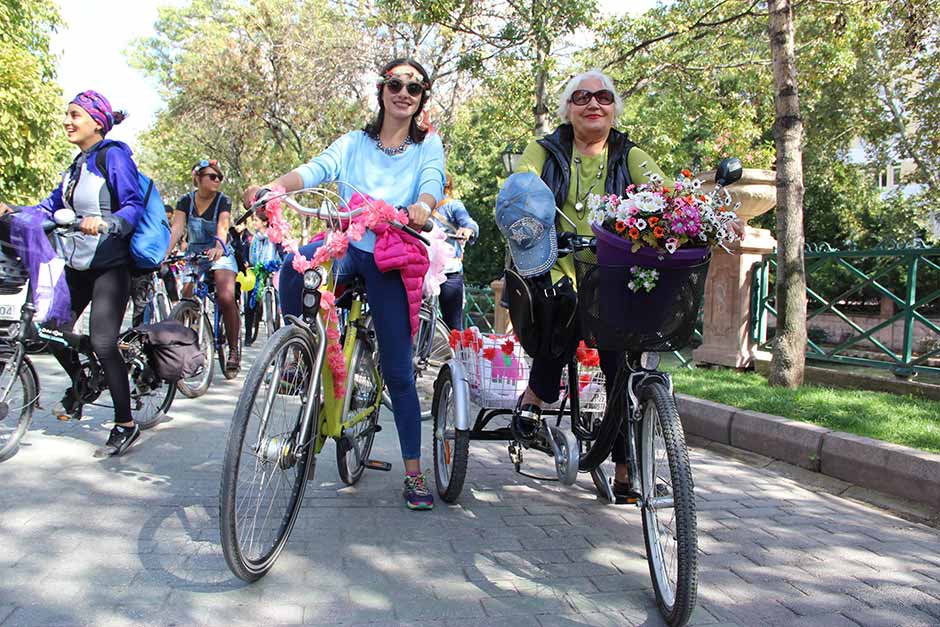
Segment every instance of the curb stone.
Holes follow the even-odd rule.
[[[777,459],[857,485],[930,505],[940,508],[940,455],[856,435],[834,431],[814,425],[758,412],[748,411],[682,394],[676,394],[677,402],[684,430],[693,435]]]

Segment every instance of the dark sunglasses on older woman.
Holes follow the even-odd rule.
[[[573,92],[570,98],[570,102],[576,105],[581,106],[587,105],[593,97],[600,105],[609,105],[613,103],[615,99],[613,92],[609,90],[605,89],[592,92],[588,90],[580,89]]]
[[[402,80],[395,78],[387,79],[384,83],[386,89],[388,89],[390,93],[395,94],[399,93],[404,86],[409,95],[413,97],[417,97],[421,95],[424,90],[423,84],[416,82],[408,82],[406,85]]]

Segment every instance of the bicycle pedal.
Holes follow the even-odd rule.
[[[387,472],[392,470],[392,463],[375,460],[367,460],[364,464],[364,468],[374,470],[383,471]]]

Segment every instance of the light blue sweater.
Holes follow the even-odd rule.
[[[443,195],[444,173],[444,152],[439,134],[429,134],[422,143],[409,145],[401,154],[390,156],[377,148],[377,142],[360,129],[345,134],[332,143],[325,151],[297,169],[302,178],[304,187],[312,187],[325,182],[340,182],[339,193],[346,202],[357,191],[395,206],[406,207],[416,202],[422,193],[430,194],[438,201]],[[375,235],[369,230],[360,242],[351,243],[356,247],[369,252],[374,251]]]

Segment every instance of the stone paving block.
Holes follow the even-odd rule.
[[[303,624],[367,623],[385,621],[392,621],[396,620],[393,608],[375,608],[356,606],[351,606],[347,604],[310,604],[303,607]]]
[[[856,598],[846,593],[823,592],[818,594],[802,595],[796,595],[792,597],[778,599],[780,603],[801,617],[813,617],[837,613],[850,609],[860,610],[867,609],[867,605]]]
[[[507,597],[492,599],[483,599],[481,602],[487,616],[534,615],[555,614],[571,610],[571,606],[560,597],[544,596],[527,596]]]
[[[547,596],[560,598],[572,593],[579,593],[592,594],[599,591],[589,577],[571,577],[564,579],[539,579],[517,580],[512,583],[519,595],[530,597],[536,597]]]
[[[447,619],[480,618],[484,616],[484,611],[479,600],[472,599],[462,600],[426,598],[396,601],[394,608],[396,618],[400,620],[428,620]]]
[[[734,415],[730,430],[730,445],[777,459],[814,471],[819,469],[820,453],[823,438],[830,430],[819,426],[752,411],[738,411]]]
[[[450,619],[446,621],[446,627],[477,627],[484,624],[488,627],[539,627],[540,624],[537,616],[522,616],[514,615],[505,617],[487,616],[484,622],[479,619]]]
[[[849,481],[860,486],[874,489],[940,507],[940,455],[933,454],[902,446],[845,433],[830,433],[823,438],[821,470],[824,474]]]
[[[816,615],[809,617],[801,617],[793,619],[785,619],[781,621],[775,620],[771,622],[772,627],[858,627],[857,623],[847,618],[843,614],[837,613],[829,613],[831,614]]]
[[[921,611],[933,615],[940,621],[940,598],[917,589],[904,586],[891,585],[880,587],[865,595],[855,592],[851,594],[873,608],[894,607],[913,607]]]
[[[881,608],[858,611],[852,610],[845,611],[846,616],[862,627],[936,627],[940,622],[937,617],[924,613],[913,608],[894,607],[890,608]]]
[[[619,612],[627,610],[655,607],[656,602],[654,596],[645,592],[637,591],[630,592],[605,592],[594,594],[573,593],[566,596],[567,602],[575,609],[580,612]]]
[[[620,627],[633,624],[625,617],[623,613],[615,612],[588,612],[573,614],[569,613],[553,615],[543,615],[539,616],[539,624],[543,627],[567,627],[584,626],[588,625],[596,627]]]

